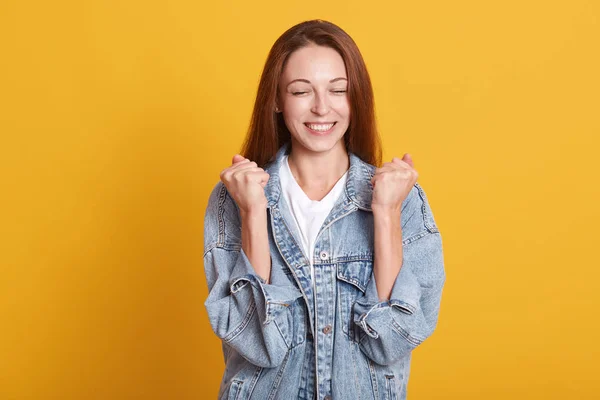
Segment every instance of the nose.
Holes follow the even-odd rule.
[[[320,115],[324,115],[328,113],[329,109],[329,105],[328,102],[327,97],[324,93],[315,92],[313,103],[311,110],[314,114]]]

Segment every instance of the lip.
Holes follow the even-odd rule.
[[[337,123],[337,121],[332,121],[334,122],[310,122],[304,123],[304,125],[308,132],[316,136],[324,136],[332,132],[334,129]],[[309,128],[307,124],[317,124],[322,125],[333,124],[333,125],[329,130],[325,131],[317,131],[310,128]]]

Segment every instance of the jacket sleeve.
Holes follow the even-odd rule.
[[[289,331],[292,322],[289,313],[283,312],[302,294],[297,288],[290,286],[280,286],[268,284],[256,274],[241,246],[241,227],[238,210],[233,201],[228,195],[224,186],[219,182],[210,196],[204,222],[204,266],[209,292],[205,305],[211,326],[216,335],[250,362],[258,366],[271,368],[280,365],[288,349],[288,345],[283,332]]]
[[[414,349],[433,333],[437,323],[442,292],[445,281],[445,274],[441,234],[436,228],[427,200],[419,186],[420,201],[413,200],[413,206],[416,212],[412,213],[412,221],[407,224],[406,231],[413,231],[403,242],[403,263],[395,282],[389,300],[380,303],[373,273],[363,295],[357,299],[353,307],[353,320],[365,332],[360,341],[360,348],[370,359],[379,364],[386,365],[394,363]],[[414,231],[417,226],[422,227],[422,230]],[[420,214],[424,210],[430,214]]]

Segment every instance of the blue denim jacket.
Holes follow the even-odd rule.
[[[205,216],[204,247],[204,265],[209,294],[205,304],[212,328],[221,340],[226,367],[219,391],[218,399],[303,399],[308,400],[405,399],[412,351],[430,335],[436,326],[445,276],[441,237],[424,191],[417,182],[401,206],[403,264],[388,301],[379,302],[373,271],[374,227],[371,207],[373,166],[364,162],[354,154],[349,154],[350,165],[345,189],[321,227],[313,254],[315,287],[313,291],[309,261],[302,250],[300,237],[281,191],[279,172],[280,162],[289,147],[283,146],[265,170],[271,175],[265,191],[268,202],[268,224],[271,261],[271,280],[268,284],[256,274],[241,246],[241,223],[238,207],[220,181],[211,193]]]

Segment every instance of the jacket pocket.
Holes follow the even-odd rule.
[[[306,306],[305,308],[303,298],[298,298],[291,304],[287,308],[285,312],[285,322],[281,323],[277,320],[274,321],[277,325],[289,349],[291,349],[305,342],[306,338],[308,320]]]
[[[230,387],[229,391],[228,400],[240,400],[240,396],[242,391],[244,382],[239,380],[233,380]]]
[[[220,399],[235,400],[246,400],[250,398],[263,369],[247,362],[246,362],[240,371],[234,375],[229,382],[228,388],[224,392]]]
[[[385,375],[386,391],[386,400],[397,400],[398,398],[398,394],[397,396],[398,390],[397,383],[394,375],[387,374]]]
[[[356,298],[362,295],[365,291],[371,276],[373,267],[371,258],[355,260],[341,262],[337,264],[337,280],[338,308],[343,332],[355,341],[359,341],[360,330],[354,323],[352,317],[352,308]]]

